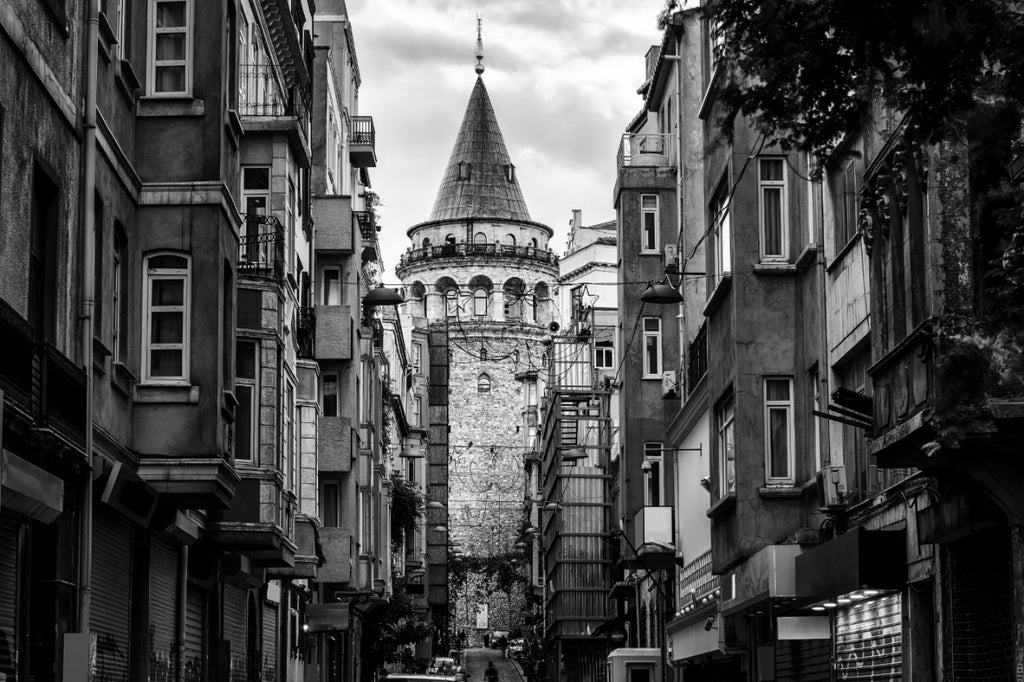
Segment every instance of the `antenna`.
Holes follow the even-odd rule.
[[[482,14],[477,14],[477,31],[476,60],[475,72],[480,75],[484,72],[485,68],[483,62],[484,55],[482,41]]]

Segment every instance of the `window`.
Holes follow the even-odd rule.
[[[661,319],[654,317],[643,317],[644,355],[643,378],[661,378],[662,361],[661,356]]]
[[[736,487],[735,458],[735,444],[734,423],[735,413],[734,400],[731,395],[719,408],[716,415],[718,468],[719,496],[724,497],[735,493]]]
[[[322,412],[324,417],[336,417],[340,416],[339,407],[339,376],[335,373],[324,373],[321,378],[322,386],[322,393],[321,400]]]
[[[483,372],[478,378],[478,382],[477,386],[478,390],[478,393],[489,393],[491,389],[491,381],[489,375]]]
[[[54,342],[56,338],[57,278],[57,228],[60,197],[58,188],[46,171],[36,165],[33,175],[32,196],[32,233],[29,257],[29,321],[32,326],[35,340]]]
[[[724,46],[724,37],[721,30],[719,22],[711,19],[708,22],[709,52],[712,68],[716,67],[721,59]]]
[[[96,339],[103,339],[104,295],[103,287],[104,281],[104,274],[103,262],[104,250],[103,203],[101,198],[97,192],[94,199],[94,268],[93,317],[94,323],[93,334]]]
[[[821,389],[819,371],[816,365],[810,373],[811,393],[813,409],[820,412],[824,412],[824,407],[822,403]],[[814,471],[819,471],[822,467],[822,460],[821,441],[822,437],[821,424],[822,418],[813,415],[814,427],[813,433],[814,443]]]
[[[413,418],[412,422],[414,426],[423,426],[422,417],[422,397],[416,395],[413,400]]]
[[[452,244],[452,245],[456,244],[456,239],[454,235],[452,234],[448,234],[445,238],[445,243],[448,244]]]
[[[614,347],[612,341],[597,341],[594,350],[595,355],[594,366],[598,369],[610,369],[614,368]]]
[[[115,362],[124,362],[127,345],[124,338],[124,332],[128,327],[127,315],[129,310],[126,299],[126,293],[129,289],[128,283],[127,238],[122,223],[115,222],[112,287],[112,351]]]
[[[294,388],[291,383],[286,381],[283,404],[283,436],[285,440],[284,447],[284,460],[282,465],[286,489],[295,490],[296,477],[295,472],[296,465],[295,448],[295,429],[294,425],[295,415]]]
[[[422,372],[421,368],[422,356],[422,344],[418,343],[414,343],[412,346],[412,356],[411,361],[412,369],[415,374],[421,374]]]
[[[479,232],[474,235],[474,240],[473,240],[475,244],[487,244],[487,236],[484,232]]]
[[[187,383],[189,372],[190,288],[189,259],[185,256],[173,254],[155,254],[145,258],[145,302],[144,306],[143,381],[164,383]]]
[[[336,306],[341,305],[341,269],[337,267],[324,267],[322,270],[322,305],[329,306]]]
[[[425,237],[422,242],[422,247],[425,248],[429,247],[431,243],[429,238]]]
[[[446,312],[446,316],[450,317],[454,317],[458,315],[458,294],[456,290],[450,289],[445,294]]]
[[[241,229],[241,240],[244,245],[239,258],[251,264],[269,264],[273,257],[273,243],[260,239],[260,229],[263,224],[256,216],[265,216],[269,214],[270,200],[270,169],[266,167],[242,167],[242,203],[244,214]]]
[[[515,235],[510,233],[506,235],[506,244],[510,246],[516,246],[517,241]]]
[[[487,292],[482,289],[477,289],[474,293],[474,315],[479,316],[484,316],[487,312]]]
[[[341,523],[340,512],[340,485],[336,482],[323,482],[321,485],[321,506],[322,522],[324,527],[340,527]]]
[[[457,180],[462,181],[468,181],[471,176],[471,168],[469,163],[464,161],[459,161],[457,168]]]
[[[150,94],[171,95],[188,95],[191,90],[191,0],[150,0],[150,65],[149,72]]]
[[[794,436],[792,386],[792,378],[779,377],[764,379],[766,480],[767,484],[791,484],[794,480]]]
[[[527,380],[527,407],[536,407],[538,403],[538,385],[536,380]]]
[[[858,201],[857,193],[860,180],[856,160],[852,160],[832,172],[831,177],[831,187],[835,229],[835,252],[842,250],[857,234]]]
[[[126,59],[127,52],[126,47],[126,42],[125,4],[124,0],[104,0],[101,5],[101,9],[113,34],[113,39],[112,52],[114,57],[120,59]]]
[[[505,177],[508,182],[515,182],[515,166],[512,164],[508,164],[504,166],[505,172]]]
[[[643,455],[645,464],[644,468],[645,494],[644,505],[649,506],[660,506],[664,498],[662,465],[663,461],[662,444],[657,442],[645,442]]]
[[[642,226],[641,247],[641,252],[658,252],[658,199],[657,195],[641,195],[641,222]]]
[[[780,158],[761,158],[759,162],[759,212],[761,251],[761,259],[765,261],[784,261],[788,259],[788,244],[787,203],[784,167],[784,160]]]
[[[253,289],[243,288],[238,288],[236,295],[236,327],[240,328],[259,329],[262,325],[262,291]]]
[[[846,465],[849,488],[855,490],[870,490],[870,482],[867,475],[870,460],[866,450],[865,430],[856,426],[843,424],[841,428],[842,436],[842,460]],[[870,348],[865,348],[836,368],[836,379],[839,386],[860,395],[871,395],[871,385],[867,375],[867,368],[870,364]]]
[[[237,400],[235,430],[235,460],[252,460],[253,453],[257,451],[259,395],[258,386],[260,349],[257,341],[239,339],[236,343],[235,395]]]
[[[727,188],[723,181],[712,202],[710,212],[713,222],[711,230],[714,244],[714,252],[713,275],[722,276],[731,273],[731,235],[729,211],[729,198]]]

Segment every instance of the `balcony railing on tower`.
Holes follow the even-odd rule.
[[[535,260],[557,266],[558,260],[557,255],[550,251],[534,247],[487,243],[458,243],[437,245],[411,250],[402,255],[400,259],[400,267],[413,263],[434,258],[455,258],[479,256],[488,256]]]
[[[250,213],[243,215],[242,234],[240,238],[238,268],[240,275],[252,278],[270,279],[280,282],[284,277],[285,237],[283,228],[276,217],[267,215]]]

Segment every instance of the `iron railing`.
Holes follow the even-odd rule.
[[[243,215],[243,232],[239,242],[238,271],[243,276],[253,278],[272,279],[280,282],[284,277],[285,235],[279,220],[273,216],[252,213]]]
[[[628,134],[623,134],[617,156],[618,167],[647,167],[670,166],[673,158],[673,146],[674,134],[655,134],[651,133],[639,134]]]
[[[706,322],[694,337],[689,346],[688,352],[687,375],[687,394],[688,396],[707,371],[708,365],[707,330]]]
[[[445,244],[415,249],[403,254],[400,259],[400,267],[413,263],[434,258],[451,258],[481,256],[505,257],[523,259],[535,260],[554,265],[558,264],[558,257],[554,252],[530,246],[519,246],[500,244],[458,243],[460,244]]]
[[[39,365],[39,387],[36,398],[38,402],[37,416],[36,420],[38,425],[61,434],[79,446],[84,446],[86,422],[85,408],[87,379],[85,370],[76,364],[50,343],[37,343],[37,358]]]
[[[351,124],[350,143],[357,145],[364,145],[375,146],[375,128],[372,116],[352,116],[350,119]]]
[[[371,241],[375,239],[378,228],[376,221],[376,217],[372,211],[354,211],[353,214],[357,222],[361,236],[363,240]]]
[[[278,117],[294,117],[305,123],[309,119],[305,100],[296,86],[286,90],[282,86],[275,67],[271,65],[250,65],[239,68],[239,114],[243,116]]]

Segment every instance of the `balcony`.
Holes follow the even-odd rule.
[[[350,196],[336,195],[330,196],[314,196],[312,202],[312,217],[317,230],[316,248],[318,253],[329,252],[351,253],[353,249],[352,200]]]
[[[315,344],[315,359],[323,361],[340,361],[353,359],[353,329],[352,306],[333,306],[319,305],[314,308]]]
[[[306,100],[298,86],[285,88],[278,68],[273,65],[247,65],[239,69],[239,112],[246,133],[263,132],[281,132],[288,135],[300,167],[306,168],[310,166],[309,131],[310,119]]]
[[[32,413],[32,401],[33,371],[35,352],[32,327],[7,303],[0,298],[0,336],[3,340],[4,350],[0,355],[0,388],[4,395],[4,402],[15,407],[28,418]]]
[[[637,557],[627,559],[627,563],[633,567],[651,570],[670,568],[674,563],[675,555],[673,525],[673,506],[644,506],[634,515],[632,544]]]
[[[287,528],[290,515],[281,505],[287,505],[277,481],[245,477],[238,486],[230,507],[222,512],[212,513],[206,529],[206,539],[218,549],[241,553],[247,556],[258,566],[269,568],[289,568],[295,565],[296,546],[288,534]]]
[[[276,576],[289,577],[295,579],[317,579],[319,565],[324,559],[320,538],[316,523],[312,519],[300,513],[294,520],[294,542],[295,546],[294,565],[290,567],[269,568],[269,574]]]
[[[364,261],[379,259],[379,248],[377,234],[380,228],[376,221],[376,216],[374,212],[370,211],[353,211],[353,219],[358,227],[362,245],[361,259]]]
[[[285,233],[277,217],[260,214],[244,214],[243,219],[243,229],[239,241],[238,273],[241,278],[272,280],[278,283],[283,282],[285,267]]]
[[[55,347],[48,343],[42,343],[37,345],[37,357],[39,373],[38,409],[36,413],[36,424],[38,428],[50,430],[79,447],[84,447],[86,423],[85,405],[86,399],[86,372],[66,357]]]
[[[558,266],[558,258],[556,254],[550,251],[533,247],[496,244],[459,243],[430,246],[412,250],[403,254],[400,259],[399,270],[421,262],[452,258],[473,258],[471,257],[513,259],[535,261],[548,265]]]
[[[351,163],[358,168],[376,167],[375,142],[375,128],[372,116],[352,116],[351,121],[351,129],[349,141],[349,150]]]
[[[630,134],[623,134],[617,155],[617,164],[619,168],[630,167],[663,167],[672,166],[675,157],[674,148],[675,136],[670,134],[653,134],[647,133]]]

